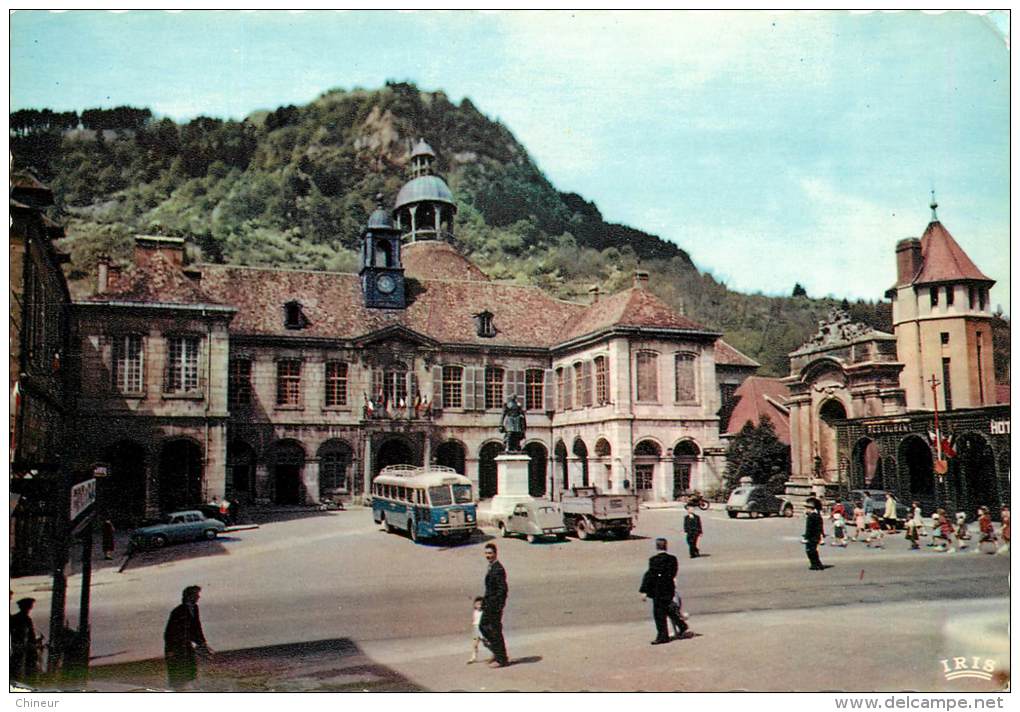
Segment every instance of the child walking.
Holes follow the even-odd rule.
[[[480,631],[480,624],[482,616],[482,607],[483,597],[475,597],[473,605],[472,618],[472,656],[466,663],[471,664],[477,662],[478,656],[479,643],[484,639]]]
[[[981,535],[978,551],[991,554],[996,553],[997,547],[997,539],[988,507],[981,506],[977,509],[979,517],[978,521]],[[990,543],[989,547],[983,546]]]
[[[833,545],[845,548],[848,544],[845,521],[842,511],[835,511],[832,513],[833,525]]]
[[[884,533],[882,529],[882,519],[876,514],[872,514],[868,530],[868,534],[866,540],[866,546],[873,548],[884,548]]]
[[[866,533],[866,529],[865,512],[862,503],[858,501],[855,503],[853,511],[853,520],[855,531],[853,541],[858,541],[859,538],[863,539],[867,542]]]
[[[937,551],[955,551],[953,544],[954,533],[953,524],[944,509],[940,508],[936,513],[938,520],[938,530],[933,533],[933,543]],[[933,515],[933,527],[934,523],[935,515]]]
[[[971,538],[968,525],[966,521],[966,512],[957,512],[956,517],[956,528],[957,548],[961,550],[967,548],[967,543]]]

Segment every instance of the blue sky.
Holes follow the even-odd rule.
[[[687,249],[698,266],[740,291],[788,294],[797,281],[812,295],[878,299],[894,280],[894,244],[903,237],[921,235],[929,218],[929,190],[936,187],[940,218],[979,267],[998,282],[991,299],[1009,312],[1009,73],[1007,15],[895,13],[463,12],[75,12],[17,12],[11,18],[11,108],[42,107],[64,110],[131,103],[180,120],[201,114],[239,118],[256,109],[305,103],[331,88],[378,88],[388,79],[413,81],[424,89],[445,91],[455,102],[467,96],[484,113],[505,123],[556,186],[595,201],[607,219],[655,233]]]

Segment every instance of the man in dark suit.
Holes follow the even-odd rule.
[[[19,612],[10,616],[9,624],[10,656],[10,682],[33,683],[38,673],[38,647],[41,641],[36,635],[33,622],[30,615],[35,602],[35,598],[23,598],[17,601]]]
[[[491,542],[484,545],[484,553],[489,565],[484,581],[485,588],[482,604],[482,613],[479,629],[484,643],[494,655],[489,667],[504,667],[509,665],[502,628],[502,617],[508,593],[508,587],[505,569],[497,558],[497,546]]]
[[[201,588],[197,586],[187,586],[182,593],[182,603],[171,612],[164,634],[166,666],[169,686],[176,690],[186,689],[197,678],[196,648],[204,654],[210,654],[201,625],[198,606]]]
[[[700,556],[698,545],[703,530],[700,516],[695,513],[693,505],[687,503],[686,508],[686,515],[684,519],[684,529],[689,549],[690,558],[695,558]]]
[[[639,592],[644,595],[645,600],[651,598],[653,602],[653,618],[656,626],[657,636],[650,644],[656,645],[669,642],[667,623],[667,617],[671,619],[678,630],[682,630],[686,628],[679,616],[679,611],[672,607],[675,590],[675,579],[678,569],[678,560],[667,552],[668,544],[665,538],[656,538],[655,543],[658,553],[649,559],[649,567],[644,575]]]
[[[806,553],[810,563],[810,570],[824,570],[825,568],[820,560],[818,553],[818,547],[823,535],[823,521],[820,513],[821,503],[817,498],[809,497],[806,502],[806,526],[804,538]]]

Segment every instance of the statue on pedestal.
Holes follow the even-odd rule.
[[[512,395],[505,405],[501,418],[499,430],[503,435],[505,453],[521,452],[521,444],[525,438],[526,418],[525,411],[518,402],[516,395]]]

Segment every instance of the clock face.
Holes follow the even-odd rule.
[[[384,274],[378,277],[376,285],[379,292],[385,294],[389,294],[393,292],[396,285],[394,279],[389,275]]]

